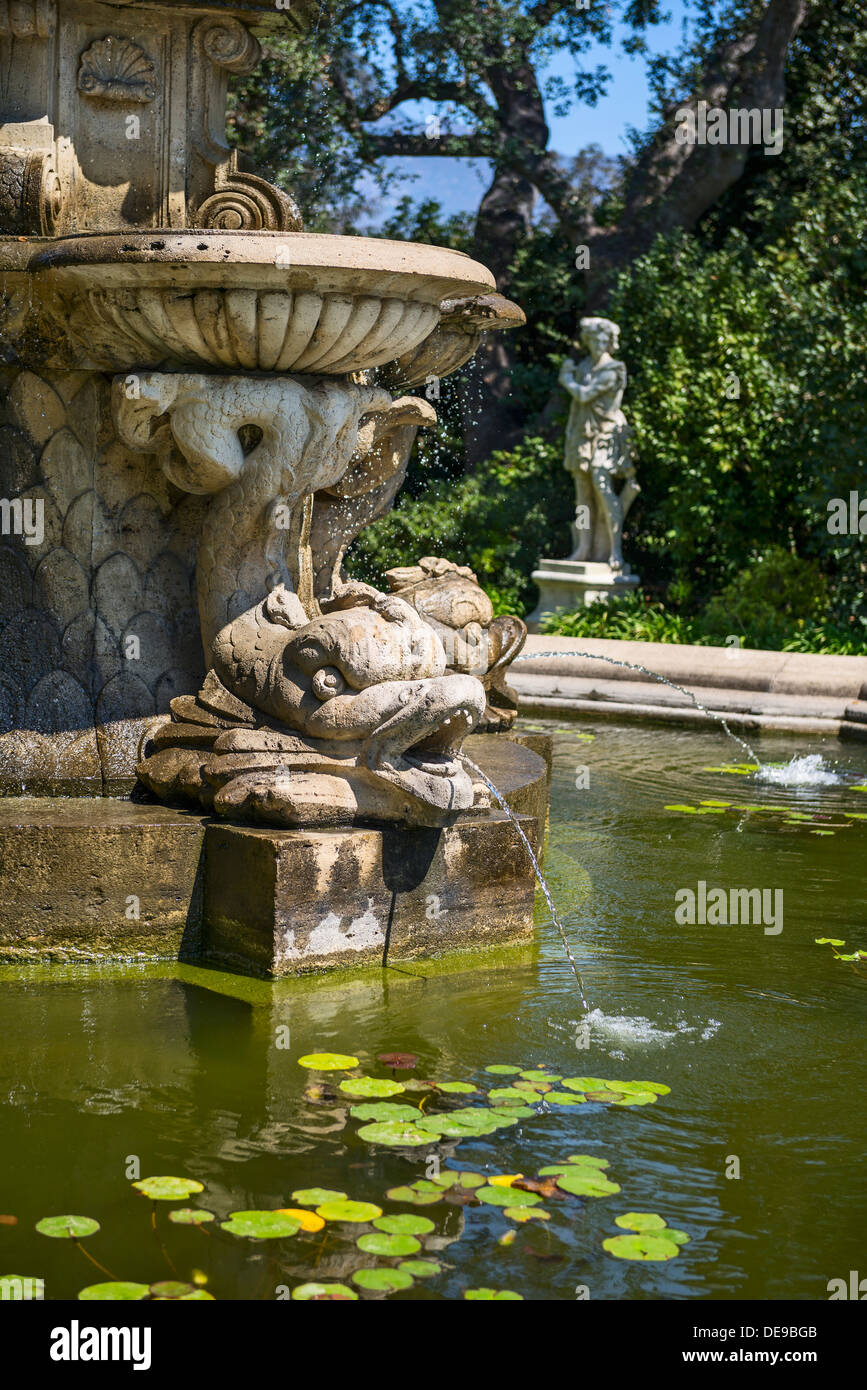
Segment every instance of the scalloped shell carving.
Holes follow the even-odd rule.
[[[111,35],[93,43],[82,56],[78,79],[79,90],[87,97],[110,101],[145,104],[154,100],[157,94],[155,64],[140,47],[129,38]]]

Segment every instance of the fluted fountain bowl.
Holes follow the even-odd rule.
[[[79,367],[116,372],[175,367],[339,375],[380,366],[413,353],[438,327],[442,301],[489,295],[496,285],[489,271],[463,253],[431,246],[384,239],[296,233],[185,231],[89,235],[32,243],[26,266],[32,299],[47,337],[68,339]]]

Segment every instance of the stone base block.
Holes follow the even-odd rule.
[[[0,796],[0,962],[169,959],[206,960],[246,973],[281,975],[439,954],[520,939],[532,931],[533,877],[525,849],[505,815],[467,816],[443,831],[356,827],[332,831],[274,830],[233,825],[178,808],[104,797],[46,798]],[[467,751],[502,791],[535,846],[544,835],[550,750],[546,736],[480,735],[467,739]],[[539,752],[518,741],[525,736]]]
[[[534,877],[527,853],[508,818],[503,814],[463,819],[443,830],[353,828],[314,832],[212,824],[207,833],[202,949],[204,959],[226,968],[276,977],[320,971],[338,966],[379,964],[508,942],[530,935],[533,925]],[[538,839],[536,817],[519,817],[534,849]]]
[[[609,598],[633,592],[639,587],[639,577],[633,574],[627,564],[621,571],[615,571],[606,563],[580,561],[572,559],[556,560],[544,558],[539,561],[539,568],[531,576],[540,589],[539,604],[526,620],[530,632],[538,631],[543,617],[559,608],[571,611],[585,607],[599,601],[607,602]]]

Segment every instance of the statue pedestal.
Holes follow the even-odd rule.
[[[607,602],[610,596],[620,596],[637,591],[640,583],[639,577],[626,564],[621,571],[615,571],[607,563],[574,560],[542,558],[532,576],[541,591],[538,606],[525,620],[530,631],[538,631],[544,615],[560,609],[571,611],[589,606],[598,601]]]

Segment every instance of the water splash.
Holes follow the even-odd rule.
[[[750,760],[760,770],[762,766],[760,759],[748,743],[733,732],[723,716],[706,708],[690,690],[674,682],[642,665],[589,652],[570,651],[552,650],[534,653],[523,653],[515,658],[515,662],[526,661],[548,657],[576,656],[617,666],[644,674],[689,698],[696,709],[719,724],[728,737],[749,755]]]
[[[526,849],[533,866],[534,872],[544,895],[553,921],[559,933],[577,984],[583,1009],[587,1014],[589,1007],[582,978],[576,963],[563,927],[558,916],[549,888],[532,847],[518,819],[497,788],[480,767],[465,754],[461,753],[461,760],[473,772],[482,779],[502,809],[511,821]]]
[[[759,768],[757,779],[772,784],[787,786],[832,785],[840,783],[842,779],[839,774],[827,768],[821,755],[817,754],[793,756],[789,763],[782,765],[764,765]]]

